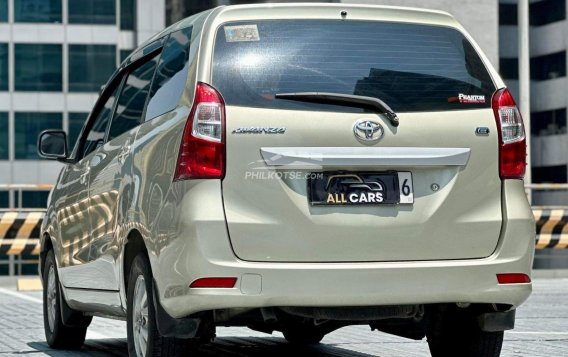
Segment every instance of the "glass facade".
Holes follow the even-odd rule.
[[[116,68],[116,45],[69,45],[69,91],[74,92],[99,92],[101,88],[107,81]]]
[[[9,134],[8,113],[6,112],[0,112],[0,160],[9,160]]]
[[[120,0],[120,30],[134,30],[136,25],[136,0]]]
[[[49,191],[43,190],[36,190],[32,191],[22,191],[22,201],[20,205],[19,198],[18,194],[15,195],[15,206],[25,208],[44,208],[47,206],[47,202]]]
[[[530,2],[529,13],[529,21],[531,26],[541,26],[566,19],[566,0],[542,0],[538,1]],[[517,4],[509,3],[501,3],[499,6],[499,25],[517,25],[518,21],[517,17],[518,15],[518,9]]]
[[[0,0],[0,22],[7,22],[8,18],[8,1],[6,0]]]
[[[62,23],[62,0],[14,0],[14,16],[15,22],[42,23]]]
[[[500,74],[503,79],[518,79],[519,77],[518,66],[518,59],[516,58],[500,58],[499,63],[499,68]]]
[[[0,43],[0,91],[7,91],[8,89],[8,44],[6,43]]]
[[[70,24],[116,24],[116,5],[115,0],[68,0],[68,8],[69,16],[68,20]]]
[[[533,135],[544,136],[566,134],[567,132],[567,108],[558,109],[531,113],[531,132]]]
[[[62,113],[28,112],[15,112],[15,160],[39,160],[40,158],[37,152],[37,142],[39,134],[44,130],[49,129],[62,129]]]
[[[554,166],[532,167],[532,183],[563,183],[567,182],[567,165],[558,165]]]
[[[62,91],[62,45],[56,44],[15,44],[15,91]]]
[[[555,53],[531,58],[530,65],[531,79],[536,80],[545,80],[557,78],[566,76],[566,51]]]
[[[540,1],[536,1],[531,3],[529,12],[530,20],[530,24],[534,26],[539,26],[544,25],[563,20],[566,18],[566,0],[542,0]]]

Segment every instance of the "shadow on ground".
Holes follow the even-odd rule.
[[[347,357],[372,357],[370,355],[349,350],[325,343],[313,346],[297,346],[289,344],[285,340],[280,338],[238,337],[224,337],[215,339],[214,343],[207,345],[201,347],[195,351],[188,353],[188,356],[231,357],[239,356],[240,357],[290,357],[299,356],[322,357],[340,356]],[[27,345],[33,349],[51,356],[128,356],[126,339],[105,339],[95,340],[91,339],[86,341],[84,347],[79,350],[69,351],[53,350],[44,342],[32,342]],[[34,354],[29,351],[21,354]]]

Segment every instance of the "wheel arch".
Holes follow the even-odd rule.
[[[128,288],[128,282],[132,264],[135,258],[138,254],[143,253],[149,258],[148,251],[143,237],[141,233],[136,229],[132,229],[128,234],[124,248],[123,257],[123,261],[122,266],[123,272],[122,283],[124,288],[123,291],[126,297],[126,292]]]

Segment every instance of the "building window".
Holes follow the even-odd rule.
[[[15,91],[62,91],[62,46],[53,44],[15,44]]]
[[[136,0],[120,0],[120,30],[135,30],[136,16]]]
[[[39,134],[44,130],[49,129],[62,129],[62,113],[24,112],[15,112],[15,159],[20,160],[39,160],[40,158],[37,153],[37,142]]]
[[[75,145],[82,129],[89,114],[89,113],[74,112],[70,112],[68,118],[68,123],[69,127],[68,132],[68,140],[69,148],[73,148]]]
[[[534,26],[539,26],[563,20],[566,18],[566,0],[543,0],[541,1],[536,1],[531,3],[529,12],[530,20],[530,24]]]
[[[116,47],[113,45],[69,45],[69,91],[76,92],[99,92],[101,88],[107,81],[116,68]]]
[[[49,191],[45,190],[34,190],[32,191],[22,191],[21,200],[22,201],[20,204],[20,198],[18,193],[16,190],[15,199],[15,206],[19,208],[47,208],[47,202]]]
[[[567,183],[567,165],[558,165],[556,166],[534,167],[532,169],[532,181],[535,183]]]
[[[69,0],[68,6],[69,16],[69,24],[116,24],[116,7],[115,0]]]
[[[8,18],[8,1],[6,0],[0,0],[0,22],[7,22]]]
[[[8,112],[0,112],[0,160],[9,160],[9,135]]]
[[[567,109],[565,108],[560,109],[538,112],[531,113],[531,134],[539,136],[544,136],[566,134],[567,132]]]
[[[516,58],[500,58],[499,63],[499,68],[500,74],[503,79],[515,79],[515,80],[519,78],[518,71],[518,59]]]
[[[0,91],[7,91],[8,89],[8,44],[4,43],[0,43]]]
[[[9,192],[7,191],[0,191],[0,208],[10,208],[9,205]]]
[[[566,51],[556,53],[542,56],[531,58],[530,68],[531,72],[531,79],[536,80],[545,80],[557,78],[566,76]]]
[[[132,52],[134,50],[130,49],[121,49],[120,52],[120,63],[124,62],[124,61]]]
[[[517,25],[517,4],[504,4],[500,3],[499,6],[499,24],[502,25]]]
[[[47,23],[62,23],[62,13],[61,0],[14,0],[14,16],[15,22]]]

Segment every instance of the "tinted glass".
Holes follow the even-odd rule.
[[[139,125],[141,121],[147,96],[150,89],[151,83],[156,68],[158,56],[153,58],[132,71],[129,75],[118,100],[118,104],[115,115],[112,122],[109,133],[109,140],[113,139],[125,132]]]
[[[16,91],[62,91],[62,46],[53,44],[15,44],[15,87]]]
[[[74,112],[70,112],[68,115],[68,147],[73,148],[76,143],[80,133],[84,125],[89,113]]]
[[[116,46],[112,45],[69,45],[69,90],[76,92],[99,92],[102,87],[116,68]]]
[[[14,0],[14,17],[16,22],[29,22],[52,23],[62,23],[62,0]]]
[[[567,133],[567,111],[565,107],[561,109],[558,109],[531,113],[531,130],[532,134],[540,136],[559,135],[563,135]]]
[[[136,0],[120,0],[120,30],[135,30],[135,22],[136,16],[135,18],[136,8]]]
[[[114,90],[112,94],[107,100],[104,105],[100,110],[89,132],[86,137],[85,141],[83,145],[83,149],[81,157],[82,158],[88,155],[96,149],[100,145],[104,142],[105,135],[108,125],[113,109],[116,97],[118,92],[119,86],[117,86]]]
[[[0,112],[0,160],[9,160],[9,136],[8,129],[9,131],[8,118],[8,112]]]
[[[516,58],[500,58],[499,64],[499,68],[501,76],[504,79],[517,79],[519,78],[518,73],[518,59]]]
[[[22,201],[21,206],[18,206],[19,198],[17,194],[15,195],[16,199],[16,206],[23,208],[46,208],[47,204],[47,199],[50,191],[40,190],[37,191],[22,191]]]
[[[0,43],[0,91],[7,91],[8,89],[8,44],[4,43]]]
[[[396,111],[428,111],[485,108],[490,107],[490,100],[495,88],[485,67],[469,42],[458,31],[451,28],[409,24],[378,22],[314,20],[275,20],[250,23],[233,23],[221,26],[216,36],[213,72],[213,83],[220,91],[228,105],[279,108],[285,109],[354,110],[349,108],[279,99],[274,99],[274,93],[305,92],[328,92],[375,97],[382,99]]]
[[[169,37],[164,47],[154,78],[146,111],[145,119],[148,120],[172,110],[176,107],[187,81],[189,51],[191,36],[191,27],[172,33]]]
[[[518,10],[517,8],[517,4],[506,4],[500,3],[499,6],[499,24],[502,25],[516,25],[517,23],[517,14]]]
[[[0,0],[0,22],[7,22],[8,16],[8,1],[6,0]]]
[[[9,195],[8,191],[0,191],[0,208],[9,208]]]
[[[566,76],[566,52],[562,51],[557,53],[531,58],[530,65],[531,79],[538,80],[544,80],[557,78]]]
[[[115,0],[69,0],[68,4],[69,18],[69,23],[74,24],[116,24],[116,9]]]
[[[15,158],[18,160],[39,160],[40,158],[37,152],[37,143],[39,134],[44,130],[49,129],[62,129],[62,113],[29,112],[15,112]]]
[[[131,54],[133,50],[129,49],[121,49],[120,52],[120,63],[121,63]]]
[[[556,166],[534,167],[532,169],[532,181],[535,183],[567,183],[567,165],[558,165]]]
[[[539,26],[563,20],[566,18],[566,0],[543,0],[541,1],[535,1],[530,4],[529,17],[530,15],[530,24],[534,26]]]

